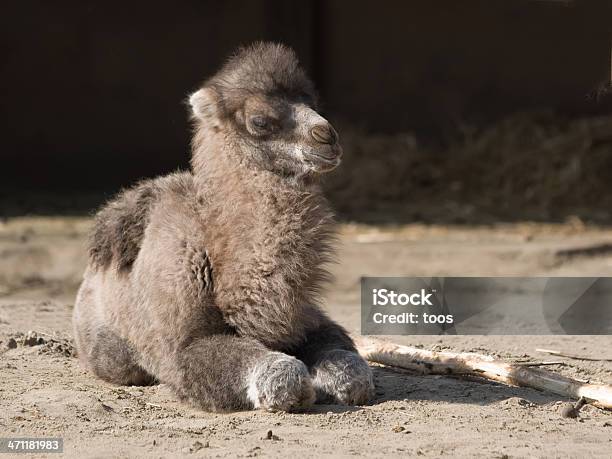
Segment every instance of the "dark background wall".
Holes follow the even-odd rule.
[[[321,91],[328,116],[381,132],[413,131],[424,139],[442,138],[464,122],[487,123],[516,110],[546,107],[577,114],[600,108],[589,94],[610,81],[612,3],[606,0],[558,1],[551,0],[285,1],[279,0],[150,2],[36,1],[5,2],[0,8],[0,80],[2,87],[0,155],[0,179],[4,188],[46,191],[112,189],[142,178],[189,165],[189,130],[184,99],[236,46],[260,39],[283,41],[295,47]]]

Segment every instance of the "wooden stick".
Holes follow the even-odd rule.
[[[566,365],[566,362],[560,361],[547,361],[525,362],[515,362],[517,361],[513,362],[512,363],[517,365],[535,367],[542,366],[551,366],[553,365],[558,366],[562,366]]]
[[[424,374],[436,374],[476,376],[510,385],[529,387],[576,399],[583,397],[595,406],[606,409],[612,409],[612,385],[590,383],[574,379],[541,369],[497,360],[490,356],[474,353],[458,353],[429,351],[365,337],[353,337],[359,354],[367,360],[385,365],[408,369]]]
[[[559,351],[546,349],[542,349],[538,348],[536,352],[546,353],[552,355],[573,359],[578,360],[590,361],[605,362],[612,362],[612,358],[594,358],[567,353]]]

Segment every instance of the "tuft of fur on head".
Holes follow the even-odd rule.
[[[232,55],[218,72],[204,83],[203,88],[191,95],[189,101],[196,118],[203,118],[209,115],[215,115],[221,118],[227,118],[237,111],[248,97],[256,95],[261,95],[269,97],[283,97],[288,99],[303,100],[315,109],[317,102],[317,96],[312,82],[301,67],[294,51],[281,43],[257,42],[252,45],[240,48]]]

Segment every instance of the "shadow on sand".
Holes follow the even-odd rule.
[[[529,388],[508,386],[491,381],[461,379],[454,377],[435,375],[419,375],[386,367],[373,367],[376,390],[376,394],[372,401],[373,405],[392,400],[413,400],[436,401],[452,403],[486,405],[514,398],[518,398],[530,403],[541,405],[557,401],[560,397]]]

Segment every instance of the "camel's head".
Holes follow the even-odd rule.
[[[316,112],[316,98],[313,85],[299,65],[294,52],[281,44],[258,43],[242,50],[228,60],[221,70],[192,95],[189,100],[197,124],[223,136],[226,141],[239,148],[241,153],[255,166],[281,174],[291,176],[327,172],[339,165],[342,152],[338,135],[329,122]]]

